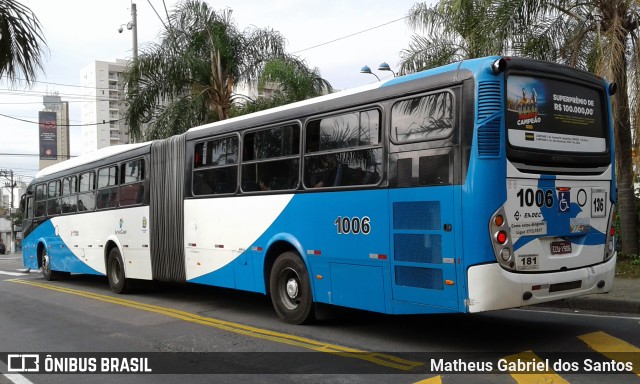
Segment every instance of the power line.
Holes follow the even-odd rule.
[[[95,89],[102,90],[110,90],[113,88],[104,87],[100,87],[86,86],[74,84],[59,83],[55,82],[39,81],[36,80],[31,82],[35,83],[46,84],[67,87],[83,88],[84,89],[91,90]],[[26,79],[18,78],[14,80],[25,81],[26,83]]]
[[[0,156],[4,156],[25,157],[39,157],[40,155],[41,154],[25,153],[0,153]],[[60,158],[67,158],[78,157],[75,155],[54,155],[48,157],[52,157],[54,156]]]
[[[98,123],[76,124],[59,124],[56,126],[64,127],[93,126],[113,123],[122,120],[124,120],[124,117],[119,119],[114,120],[104,121],[104,119],[102,123]],[[0,113],[0,116],[19,121],[34,124],[40,124],[39,122],[23,119],[7,115]]]
[[[45,91],[14,90],[7,88],[0,88],[0,94],[4,94],[14,96],[36,97],[37,96],[50,96],[50,94]],[[74,101],[83,101],[87,102],[98,101],[118,101],[118,98],[101,98],[96,95],[94,96],[90,95],[58,93],[54,96],[66,97],[64,98],[80,99]]]
[[[351,37],[385,26],[405,19],[409,17],[409,15],[381,24],[377,26],[373,27],[357,32],[341,37],[335,39],[327,42],[318,44],[304,49],[293,52],[293,54],[296,54],[319,47]]]

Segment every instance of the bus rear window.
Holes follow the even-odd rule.
[[[553,79],[515,75],[507,77],[507,104],[506,125],[509,143],[513,147],[524,149],[544,150],[560,152],[601,154],[607,152],[606,130],[602,92],[590,87]]]

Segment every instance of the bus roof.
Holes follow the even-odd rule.
[[[374,83],[350,89],[308,99],[264,110],[244,115],[203,125],[189,129],[189,133],[205,129],[214,128],[219,126],[223,126],[228,123],[241,121],[247,119],[254,118],[292,109],[299,107],[310,105],[351,95],[381,87],[389,79],[384,81]]]
[[[411,74],[374,82],[370,84],[336,92],[329,94],[264,110],[249,114],[236,117],[231,119],[223,120],[191,128],[188,133],[195,133],[207,129],[223,127],[228,124],[263,116],[271,115],[280,112],[342,98],[377,89],[431,76],[450,71],[457,71],[464,63],[471,62],[492,62],[501,56],[493,56],[478,59],[461,61]]]
[[[145,143],[127,144],[105,147],[89,153],[52,165],[41,170],[36,175],[36,179],[40,178],[82,165],[87,164],[122,153],[146,146],[150,146],[151,142],[143,142]]]

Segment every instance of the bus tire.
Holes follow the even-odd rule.
[[[50,256],[49,256],[45,247],[43,249],[41,265],[42,265],[42,272],[45,280],[50,281],[58,280],[62,280],[69,277],[70,273],[66,272],[54,271],[51,268]]]
[[[55,280],[55,277],[53,271],[51,270],[50,259],[45,246],[45,247],[42,252],[42,272],[45,280],[50,281]]]
[[[128,280],[125,275],[124,265],[119,249],[115,246],[110,252],[108,257],[107,266],[107,275],[110,287],[113,292],[119,294],[126,293],[129,288],[129,284]]]
[[[312,322],[315,318],[315,312],[309,275],[305,264],[296,252],[285,252],[277,258],[270,272],[270,294],[273,306],[279,318],[287,323],[296,324],[302,324]]]

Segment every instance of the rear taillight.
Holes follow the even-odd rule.
[[[506,231],[502,230],[496,234],[496,242],[497,240],[498,244],[503,245],[507,242],[508,238],[508,235]]]
[[[507,269],[514,270],[515,268],[515,260],[513,254],[512,244],[510,236],[510,231],[508,223],[506,220],[506,216],[504,208],[500,208],[491,218],[489,225],[489,229],[493,248],[496,259],[501,266]]]
[[[609,230],[607,234],[605,245],[604,254],[604,261],[610,260],[615,253],[615,236],[616,232],[614,224],[615,222],[616,209],[614,203],[611,206],[611,211],[608,224]]]

